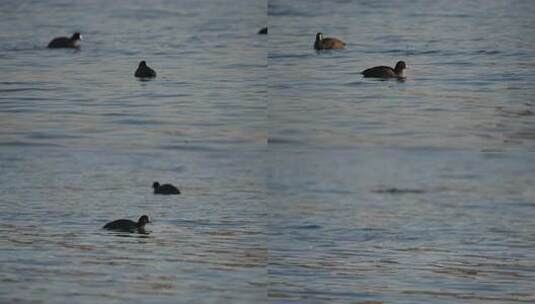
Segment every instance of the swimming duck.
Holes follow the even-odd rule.
[[[55,38],[48,44],[48,48],[79,48],[81,43],[82,37],[80,33],[79,32],[75,32],[70,38],[68,37],[59,37]]]
[[[341,49],[345,47],[346,43],[339,39],[330,37],[323,37],[323,34],[319,31],[316,35],[316,37],[314,45],[314,49],[318,50],[337,49]]]
[[[379,66],[370,68],[365,70],[360,73],[364,75],[364,77],[387,78],[403,78],[403,70],[406,69],[406,65],[404,61],[398,61],[394,69],[390,67],[386,66]]]
[[[152,78],[156,77],[156,72],[151,68],[147,66],[145,61],[141,61],[135,73],[135,77],[142,78]]]
[[[179,189],[174,186],[170,184],[166,184],[160,185],[157,181],[153,183],[154,194],[169,195],[176,195],[181,193]]]
[[[267,35],[268,33],[268,27],[265,27],[261,29],[258,31],[258,35],[259,34]]]
[[[137,222],[125,219],[121,219],[110,222],[103,226],[103,229],[113,230],[126,231],[132,232],[138,230],[143,230],[146,223],[151,223],[148,216],[146,215],[142,215]]]

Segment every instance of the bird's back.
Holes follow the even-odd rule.
[[[363,71],[362,70],[362,74],[366,77],[378,77],[382,78],[391,77],[396,77],[396,74],[392,68],[387,66],[378,66],[376,67],[370,68]]]
[[[137,228],[137,223],[134,222],[130,220],[124,219],[119,219],[106,224],[103,228],[106,229],[126,230],[133,229]]]
[[[48,44],[48,48],[65,48],[72,47],[72,42],[70,38],[64,37],[57,37],[59,38],[55,38]]]
[[[327,37],[315,42],[315,48],[319,50],[320,49],[337,49],[344,48],[346,44],[346,43],[339,39],[330,37]]]
[[[138,67],[138,68],[135,73],[135,77],[156,77],[156,72],[152,69],[148,67]]]
[[[174,186],[170,184],[163,184],[165,185],[160,185],[155,191],[156,194],[168,194],[166,195],[173,194],[180,194],[180,193],[179,189]]]

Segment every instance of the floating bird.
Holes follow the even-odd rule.
[[[261,29],[258,31],[258,35],[259,34],[267,35],[268,33],[268,27],[265,27]]]
[[[48,48],[79,48],[81,43],[82,37],[80,33],[79,32],[75,32],[70,38],[68,37],[59,37],[55,38],[48,44]]]
[[[345,47],[346,43],[339,39],[330,37],[323,37],[323,34],[319,31],[316,35],[316,37],[314,45],[314,49],[319,50],[337,49],[341,49]]]
[[[160,185],[157,181],[153,183],[154,194],[169,195],[176,195],[181,193],[179,189],[174,186],[170,184],[166,184]]]
[[[151,223],[148,216],[146,215],[142,215],[137,222],[125,219],[121,219],[110,222],[103,226],[103,229],[114,230],[133,232],[137,230],[139,231],[143,231],[144,229],[145,224],[150,223]]]
[[[385,78],[404,78],[403,71],[405,68],[406,70],[406,65],[404,61],[398,61],[394,69],[390,67],[386,66],[379,66],[370,68],[365,70],[360,73],[364,75],[364,77]]]
[[[141,61],[135,73],[135,77],[142,78],[152,78],[156,77],[156,72],[151,68],[147,66],[145,61]]]

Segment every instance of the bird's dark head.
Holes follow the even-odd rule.
[[[396,73],[400,73],[401,72],[405,69],[406,69],[406,65],[404,61],[398,61],[396,64],[395,69],[394,69]]]
[[[156,189],[160,186],[159,182],[155,181],[152,186],[155,190]]]
[[[138,226],[143,227],[145,224],[150,223],[151,223],[148,216],[147,215],[143,215],[139,218],[138,222]]]
[[[82,40],[82,36],[79,32],[75,32],[71,37],[71,40],[75,41],[78,40]]]
[[[316,41],[322,40],[323,38],[323,34],[320,32],[319,31],[316,35]]]
[[[139,67],[146,67],[147,65],[146,66],[146,61],[141,61],[140,60]]]

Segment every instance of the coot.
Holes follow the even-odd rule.
[[[154,182],[153,184],[154,194],[169,195],[174,195],[179,194],[181,193],[179,189],[174,186],[170,184],[166,184],[160,185],[159,182]]]
[[[406,67],[406,65],[404,61],[398,61],[394,69],[390,67],[386,66],[379,66],[370,68],[365,70],[360,73],[364,75],[364,77],[385,78],[403,78],[403,71]]]
[[[146,215],[142,215],[137,222],[125,219],[121,219],[110,222],[103,226],[103,229],[113,230],[126,231],[132,232],[138,230],[143,230],[145,225],[145,224],[150,223],[149,217]]]
[[[152,78],[156,77],[156,72],[151,68],[147,66],[145,61],[141,61],[135,73],[135,77],[142,78]]]
[[[68,37],[59,37],[55,38],[48,44],[48,48],[79,48],[82,38],[81,34],[79,32],[75,32],[70,38]]]

